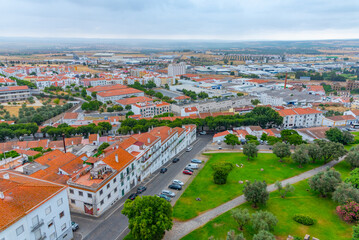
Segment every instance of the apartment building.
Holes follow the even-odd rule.
[[[357,122],[357,119],[352,115],[343,115],[341,116],[336,116],[328,117],[324,117],[322,121],[322,126],[330,127],[334,127],[341,126],[350,125]]]
[[[106,91],[97,93],[97,100],[102,102],[104,103],[108,101],[110,101],[114,102],[117,100],[118,100],[129,97],[133,97],[133,96],[137,97],[144,96],[144,92],[133,88],[123,88],[125,89],[121,89]]]
[[[30,89],[26,86],[8,86],[4,87],[0,87],[0,102],[9,102],[25,100],[31,97]]]
[[[127,86],[120,84],[115,84],[117,85],[113,85],[97,86],[86,89],[86,91],[87,95],[92,96],[90,95],[94,92],[98,93],[101,92],[111,91],[116,90],[129,88]]]
[[[136,103],[131,105],[131,111],[133,111],[135,115],[140,115],[142,119],[143,118],[151,118],[157,115],[160,115],[164,113],[167,113],[171,112],[171,104],[170,104],[166,102],[143,102],[139,103]]]
[[[176,64],[169,64],[168,69],[168,76],[173,77],[173,76],[182,75],[186,73],[186,64],[183,62]]]
[[[290,109],[286,109],[278,110],[279,115],[283,117],[283,127],[286,128],[290,128],[303,127],[305,128],[310,127],[321,126],[323,117],[323,113],[320,111],[315,109],[309,108],[292,108]]]
[[[349,80],[347,82],[346,90],[350,90],[357,89],[359,88],[359,81]]]
[[[128,105],[130,105],[138,103],[143,103],[147,102],[148,103],[152,103],[154,99],[148,97],[144,97],[145,96],[141,97],[134,97],[126,98],[119,100],[118,100],[114,103],[117,104],[125,108]]]
[[[0,223],[0,239],[6,240],[19,239],[37,240],[48,239],[50,240],[59,239],[71,240],[73,236],[66,186],[34,178],[9,171],[5,171],[0,173],[1,190],[0,195],[0,214],[2,219]]]

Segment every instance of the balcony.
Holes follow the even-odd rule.
[[[41,227],[44,223],[44,220],[42,219],[38,221],[38,223],[31,227],[31,230],[32,232],[36,230]]]
[[[42,240],[46,239],[46,233],[42,233],[40,237],[36,239],[38,240]]]

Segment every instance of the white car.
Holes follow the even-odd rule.
[[[161,194],[163,194],[169,197],[175,197],[175,193],[169,190],[162,190]]]
[[[173,180],[173,183],[176,184],[183,186],[184,184],[182,181],[178,180],[174,179],[176,180]]]
[[[187,147],[186,151],[189,152],[194,148],[191,147]]]
[[[202,131],[198,133],[201,135],[206,135],[206,131]]]

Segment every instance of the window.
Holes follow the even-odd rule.
[[[61,197],[57,202],[58,207],[59,206],[62,205],[63,201],[63,199]]]
[[[73,199],[70,200],[72,204],[75,204],[77,202]]]
[[[111,193],[109,194],[108,195],[108,200],[111,196]]]
[[[101,200],[100,203],[100,205],[103,205],[104,204],[104,200]]]
[[[117,186],[114,190],[114,192],[117,192]]]
[[[54,240],[56,237],[56,236],[55,232],[50,235],[50,240]]]
[[[24,232],[24,228],[22,224],[21,226],[16,229],[16,232],[17,236],[18,236]]]
[[[46,215],[50,214],[51,212],[51,206],[50,206],[46,208],[45,211]]]
[[[124,184],[123,180],[121,183],[121,186],[125,185]]]
[[[88,195],[88,198],[92,198],[92,194],[90,193],[86,194]]]
[[[64,223],[61,227],[61,229],[62,231],[66,229],[66,223]]]
[[[101,189],[99,193],[101,196],[103,194],[103,190]]]
[[[34,226],[38,225],[39,221],[39,219],[37,215],[36,216],[32,218],[32,226]]]
[[[61,219],[64,215],[64,211],[63,211],[61,212],[60,212],[59,216]]]
[[[110,187],[110,184],[107,184],[107,189],[111,188]]]
[[[48,224],[48,228],[50,228],[53,224],[53,220],[51,220]]]
[[[79,191],[79,196],[83,196],[83,192],[81,191]]]
[[[35,235],[35,239],[37,240],[41,239],[42,235],[41,233],[41,229],[37,229],[34,233]]]
[[[70,194],[74,194],[74,190],[72,189],[69,190]]]
[[[130,176],[127,176],[127,180],[129,181],[130,180]]]
[[[113,183],[116,183],[117,179],[115,177],[113,180]]]

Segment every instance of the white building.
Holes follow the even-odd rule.
[[[315,109],[309,108],[293,108],[289,109],[286,109],[278,110],[279,115],[283,117],[283,127],[286,128],[304,127],[305,128],[310,127],[321,126],[322,125],[323,113],[320,111]]]
[[[153,117],[157,115],[160,115],[164,113],[168,113],[171,112],[171,104],[170,104],[166,102],[142,102],[140,103],[136,103],[131,105],[131,109],[135,115],[141,115],[142,118],[149,118]]]
[[[0,201],[0,213],[2,220],[0,224],[0,239],[5,240],[19,239],[38,240],[47,239],[51,240],[58,239],[63,239],[68,240],[73,238],[73,236],[66,186],[18,174],[10,171],[0,173],[1,184]]]
[[[182,75],[186,73],[186,64],[183,62],[176,64],[169,64],[168,69],[168,76],[173,77],[173,76]]]

